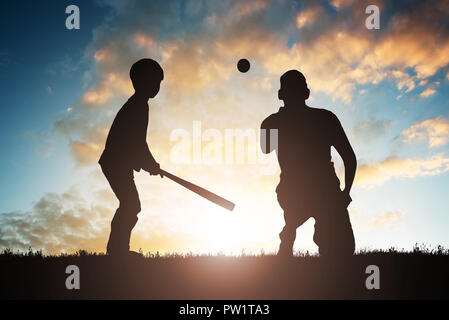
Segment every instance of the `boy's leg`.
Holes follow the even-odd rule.
[[[109,238],[107,245],[107,254],[120,253],[127,253],[129,250],[129,245],[131,233],[133,228],[137,222],[138,218],[136,217],[138,216],[132,217],[122,213],[121,207],[119,207],[116,212],[111,222],[111,230]]]
[[[112,189],[120,202],[119,207],[116,211],[111,223],[111,231],[107,247],[107,251],[109,254],[114,253],[124,253],[129,251],[129,244],[131,232],[138,220],[137,215],[141,210],[139,196],[134,181],[133,170],[123,171],[106,170],[102,168],[107,178]]]

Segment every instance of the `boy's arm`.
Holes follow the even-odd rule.
[[[160,166],[159,165],[154,158],[148,146],[146,139],[148,123],[148,109],[145,109],[144,113],[139,115],[138,119],[136,119],[136,124],[138,144],[140,162],[140,166],[146,171],[153,175],[158,175]]]
[[[160,168],[160,165],[157,163],[152,154],[150,150],[146,141],[144,142],[143,151],[143,157],[142,168],[146,171],[153,175],[157,175]]]

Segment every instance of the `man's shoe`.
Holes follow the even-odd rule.
[[[292,258],[294,257],[292,249],[286,248],[281,246],[277,254],[277,257],[282,258],[289,259],[287,258]]]

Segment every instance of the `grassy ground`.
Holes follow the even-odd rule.
[[[234,257],[220,256],[166,255],[168,256],[150,255],[140,259],[117,259],[104,255],[91,254],[81,251],[74,255],[44,256],[38,252],[31,252],[19,254],[6,250],[0,254],[0,299],[184,299],[319,299],[449,299],[449,258],[448,251],[441,248],[430,251],[417,248],[411,252],[399,252],[392,250],[385,252],[362,252],[342,261],[327,260],[316,256],[299,256],[284,261],[272,255],[244,256]],[[65,284],[67,276],[65,272],[68,265],[77,265],[80,271],[80,290],[67,290]],[[365,272],[368,265],[378,265],[380,272],[380,290],[368,290],[364,284],[368,276]]]

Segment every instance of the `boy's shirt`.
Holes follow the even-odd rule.
[[[105,148],[100,158],[99,163],[103,166],[126,170],[133,170],[140,171],[141,167],[148,172],[150,166],[156,162],[153,157],[148,147],[146,140],[149,110],[147,102],[133,95],[123,106],[117,114],[110,129],[106,142]]]

